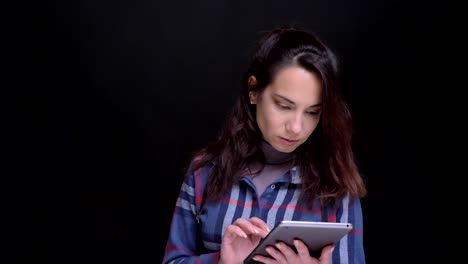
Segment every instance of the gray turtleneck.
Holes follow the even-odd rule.
[[[270,144],[265,141],[260,142],[260,147],[264,154],[265,158],[265,162],[264,167],[259,161],[250,163],[249,168],[251,172],[251,177],[253,182],[256,187],[258,196],[261,196],[267,186],[276,180],[287,172],[291,169],[294,155],[293,153],[288,153],[280,152],[273,148]]]

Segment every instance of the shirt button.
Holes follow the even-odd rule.
[[[272,188],[274,190],[276,187],[273,183],[271,186],[271,190]]]

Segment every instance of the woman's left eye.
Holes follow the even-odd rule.
[[[319,112],[314,112],[316,111],[312,112],[307,112],[307,114],[313,115],[317,115],[321,113]]]
[[[290,107],[286,105],[281,104],[277,104],[278,107],[282,109],[290,109]]]

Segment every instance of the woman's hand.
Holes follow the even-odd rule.
[[[228,226],[224,235],[221,246],[220,262],[224,264],[238,264],[243,263],[244,260],[258,244],[260,240],[266,236],[270,231],[267,224],[259,218],[254,217],[249,219],[238,219],[232,224]]]
[[[284,243],[280,242],[276,243],[276,248],[270,246],[266,248],[271,257],[265,257],[260,255],[256,255],[253,259],[260,262],[268,264],[296,264],[294,263],[303,264],[329,264],[334,247],[333,245],[329,245],[323,248],[321,252],[321,255],[318,259],[311,256],[309,251],[307,247],[303,242],[299,240],[295,240],[294,243],[297,253],[295,253],[293,249]]]

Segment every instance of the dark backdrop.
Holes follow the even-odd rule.
[[[19,126],[17,133],[25,144],[35,145],[34,151],[17,150],[16,154],[32,161],[21,165],[31,179],[21,188],[25,196],[18,195],[18,200],[31,209],[25,216],[34,219],[31,229],[25,224],[20,237],[21,249],[17,256],[35,262],[45,260],[50,263],[161,263],[170,223],[184,168],[191,154],[215,136],[238,91],[239,83],[247,61],[247,54],[260,32],[280,24],[293,23],[318,33],[340,57],[344,90],[354,117],[354,144],[356,157],[366,179],[369,195],[363,200],[365,249],[369,263],[427,263],[443,255],[434,246],[436,231],[432,226],[437,202],[432,179],[436,172],[427,153],[443,145],[436,142],[428,146],[428,139],[434,136],[432,121],[441,117],[438,91],[450,81],[445,72],[433,66],[451,63],[445,54],[459,46],[447,45],[446,41],[457,37],[449,32],[458,22],[445,6],[424,1],[408,3],[404,1],[189,1],[147,1],[79,1],[35,2],[30,12],[31,21],[22,25],[32,29],[21,46],[26,58],[23,70],[28,77],[23,80],[27,87],[19,110],[33,122]],[[45,175],[38,174],[35,165],[48,169]],[[42,129],[32,136],[29,129]],[[413,224],[420,220],[424,221],[420,228]]]

